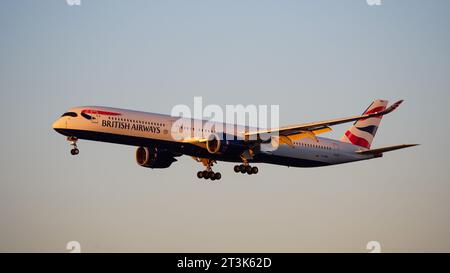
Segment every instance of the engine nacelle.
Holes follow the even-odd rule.
[[[209,153],[213,154],[218,153],[221,149],[221,145],[222,141],[219,135],[214,133],[215,134],[210,134],[207,140],[206,145],[206,149],[207,149]]]
[[[136,151],[136,160],[139,165],[143,167],[152,168],[167,168],[176,160],[171,153],[163,151],[158,151],[158,148],[139,147]]]
[[[208,136],[206,143],[206,148],[209,153],[213,154],[226,152],[230,154],[234,153],[239,154],[246,150],[247,148],[243,140],[238,140],[233,137],[235,136],[223,134],[213,133]]]

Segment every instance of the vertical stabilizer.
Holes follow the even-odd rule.
[[[346,132],[342,137],[341,141],[349,143],[369,149],[374,138],[383,116],[373,117],[356,121]],[[387,100],[375,100],[367,109],[363,114],[369,114],[386,110],[388,102]]]

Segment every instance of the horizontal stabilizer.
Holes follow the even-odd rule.
[[[380,148],[368,150],[364,150],[356,151],[356,153],[366,155],[371,155],[369,154],[375,155],[379,155],[385,152],[393,151],[395,150],[402,149],[419,145],[420,144],[401,144],[403,145],[398,145]]]

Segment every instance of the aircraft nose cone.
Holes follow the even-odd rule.
[[[64,123],[60,117],[59,119],[58,119],[52,124],[52,128],[56,130],[56,129],[60,129],[63,128]]]

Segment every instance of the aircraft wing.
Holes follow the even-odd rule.
[[[335,119],[317,122],[308,123],[296,125],[282,127],[273,129],[262,130],[244,133],[245,138],[249,138],[256,135],[256,136],[266,134],[277,133],[282,137],[287,137],[292,140],[294,140],[305,137],[310,137],[315,138],[315,135],[330,131],[331,131],[330,125],[332,126],[344,123],[385,115],[395,110],[404,100],[400,100],[393,104],[389,107],[383,111],[357,116]]]

